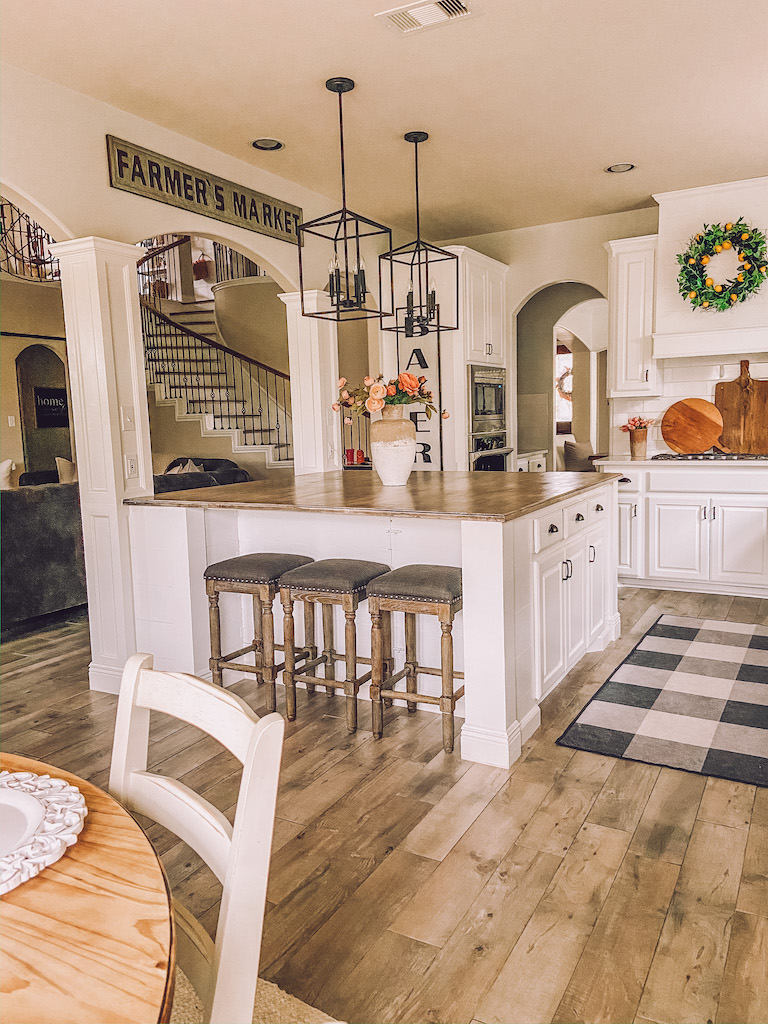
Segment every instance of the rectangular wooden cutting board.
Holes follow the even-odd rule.
[[[723,418],[722,447],[738,453],[759,454],[768,454],[768,380],[754,380],[749,373],[749,360],[742,360],[740,376],[736,380],[717,383],[715,387],[715,403]]]

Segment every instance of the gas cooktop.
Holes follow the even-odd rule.
[[[695,460],[699,461],[704,460],[768,460],[768,454],[727,453],[714,446],[709,451],[701,453],[689,454],[663,453],[652,456],[652,460],[661,460],[688,461]]]

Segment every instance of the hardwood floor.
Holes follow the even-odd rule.
[[[287,727],[260,973],[293,994],[352,1024],[395,1022],[513,1024],[561,1022],[764,1024],[768,1019],[768,790],[557,747],[555,739],[661,612],[768,623],[768,601],[626,588],[621,591],[622,638],[603,653],[586,656],[542,706],[542,726],[510,772],[468,763],[442,751],[439,715],[392,711],[384,740],[374,741],[364,727],[352,738],[346,733],[343,698],[299,693],[299,718]],[[85,620],[75,620],[3,644],[2,739],[4,749],[48,761],[106,787],[116,698],[87,690],[88,636]],[[151,762],[154,770],[181,778],[231,815],[238,779],[232,757],[196,730],[160,716],[153,720]],[[194,853],[151,823],[147,829],[163,858],[173,890],[211,928],[218,912],[218,884]],[[247,679],[232,687],[258,711],[264,711],[263,690]],[[368,727],[368,707],[362,705],[360,722]]]

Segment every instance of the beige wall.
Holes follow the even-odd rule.
[[[275,369],[289,373],[286,307],[277,297],[283,290],[277,283],[268,278],[247,278],[218,284],[213,287],[217,328],[224,343],[235,351],[251,357]]]
[[[338,329],[339,375],[347,378],[354,387],[359,387],[369,372],[368,329],[368,320],[361,319],[339,323]]]
[[[25,469],[21,427],[21,417],[16,372],[16,358],[27,346],[37,344],[47,346],[66,363],[65,341],[61,340],[38,340],[29,335],[44,335],[54,338],[64,338],[64,325],[60,285],[18,280],[3,274],[0,283],[0,299],[2,303],[2,317],[0,324],[3,333],[0,342],[0,460],[11,459],[17,464],[14,482]],[[9,426],[9,417],[13,417],[15,425]],[[10,337],[9,334],[19,334],[23,337]]]

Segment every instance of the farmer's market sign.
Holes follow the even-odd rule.
[[[297,227],[302,219],[302,209],[204,171],[111,136],[107,135],[110,186],[240,227],[293,243],[297,243]]]

